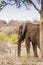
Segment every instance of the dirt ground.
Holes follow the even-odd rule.
[[[28,54],[28,57],[26,51],[25,43],[26,42],[22,43],[21,50],[21,57],[18,57],[17,54],[17,44],[13,44],[13,45],[8,42],[7,44],[0,44],[0,65],[43,65],[43,59],[35,58],[33,53],[32,46],[32,44],[30,50],[30,54]],[[40,51],[38,48],[38,56],[40,52]],[[30,44],[31,44],[31,43],[30,42]]]

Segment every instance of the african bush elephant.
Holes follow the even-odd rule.
[[[26,24],[21,24],[18,31],[18,56],[20,56],[21,45],[22,41],[24,41],[25,38],[25,41],[27,53],[30,53],[30,42],[32,42],[33,49],[34,53],[34,56],[37,57],[38,56],[37,51],[37,45],[39,49],[40,48],[39,35],[39,26],[41,25],[37,24],[29,23],[24,23]]]

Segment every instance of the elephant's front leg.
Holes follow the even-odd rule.
[[[37,50],[37,46],[36,42],[32,42],[33,50],[35,58],[36,57],[38,57]]]
[[[29,39],[26,39],[25,43],[26,45],[26,49],[28,57],[30,54],[30,43]]]
[[[18,56],[20,56],[21,48],[21,42],[18,42]]]

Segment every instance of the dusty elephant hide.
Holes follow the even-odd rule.
[[[21,46],[21,44],[24,40],[25,38],[25,41],[27,53],[30,53],[30,42],[32,42],[33,52],[34,50],[34,56],[37,57],[38,56],[37,51],[37,45],[39,49],[40,48],[39,35],[40,31],[39,30],[39,26],[41,25],[37,24],[29,23],[24,23],[26,24],[21,24],[18,31],[18,56],[20,56]]]

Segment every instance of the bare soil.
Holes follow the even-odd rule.
[[[22,43],[21,50],[21,57],[18,57],[17,54],[17,44],[12,44],[8,42],[9,43],[4,44],[0,44],[0,65],[43,65],[43,57],[42,59],[38,58],[35,58],[33,53],[32,46],[32,44],[30,50],[30,54],[28,54],[28,57],[26,51],[25,43],[26,42]],[[38,56],[40,51],[38,48]]]

